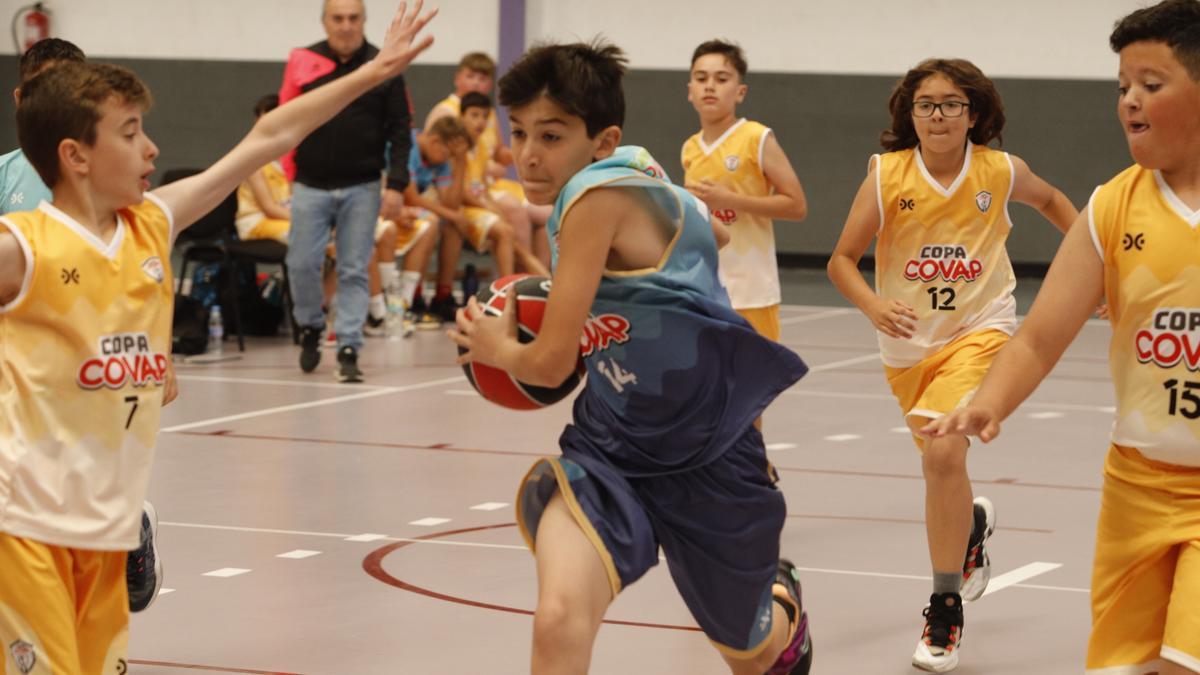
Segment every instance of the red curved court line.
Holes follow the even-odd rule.
[[[363,561],[363,568],[366,573],[378,580],[400,589],[440,600],[473,607],[517,614],[532,616],[534,611],[477,601],[444,594],[411,584],[394,577],[383,568],[383,561],[386,556],[398,549],[411,545],[414,541],[403,541],[386,545],[368,554]],[[516,523],[465,528],[430,534],[416,538],[416,540],[431,540],[460,534],[514,527]],[[603,623],[608,624],[696,632],[701,632],[700,627],[649,623],[604,619]]]
[[[149,660],[133,659],[128,659],[127,662],[131,665],[135,665],[156,666],[205,671],[211,672],[244,674],[253,675],[298,675],[300,674],[281,671],[268,671],[249,669],[223,667]]]

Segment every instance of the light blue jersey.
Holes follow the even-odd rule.
[[[52,192],[48,189],[21,150],[17,149],[0,157],[0,215],[14,212],[35,210],[40,202],[52,200]]]
[[[561,221],[580,197],[590,190],[616,187],[644,189],[660,217],[675,227],[675,234],[659,266],[638,271],[607,272],[601,279],[582,338],[582,351],[589,375],[583,392],[576,400],[574,424],[563,439],[600,449],[624,475],[660,475],[694,468],[716,459],[741,438],[771,400],[803,376],[807,368],[794,352],[758,334],[733,309],[717,275],[718,256],[707,208],[691,194],[669,182],[663,170],[643,147],[623,146],[609,158],[590,164],[563,187],[547,226],[552,246],[553,265],[557,265]]]

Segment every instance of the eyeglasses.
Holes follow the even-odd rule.
[[[944,117],[949,118],[955,118],[963,115],[965,108],[971,106],[969,102],[951,100],[939,103],[935,103],[930,101],[920,101],[914,102],[912,109],[912,113],[915,117],[922,118],[927,118],[932,116],[935,110],[939,110]]]

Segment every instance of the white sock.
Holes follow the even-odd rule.
[[[421,273],[416,271],[404,271],[400,273],[399,286],[399,296],[403,301],[406,307],[411,305],[417,289],[421,281]]]
[[[399,283],[399,272],[395,265],[395,260],[378,263],[378,269],[383,289],[389,293],[396,293]]]
[[[369,303],[369,312],[372,318],[379,320],[387,317],[387,308],[384,294],[376,294],[371,297]]]

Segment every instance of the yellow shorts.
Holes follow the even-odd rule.
[[[739,309],[734,310],[749,322],[758,333],[774,341],[779,341],[781,334],[781,328],[779,320],[779,304],[766,307]]]
[[[508,179],[497,179],[489,188],[489,194],[492,199],[498,199],[505,195],[513,197],[519,202],[523,204],[527,203],[527,199],[523,188],[521,184],[515,181]]]
[[[47,675],[63,673],[126,673],[129,612],[125,573],[126,552],[92,551],[53,546],[0,533],[0,625],[0,675]]]
[[[289,232],[290,228],[290,220],[282,219],[264,218],[252,227],[246,236],[242,237],[243,240],[252,240],[271,239],[284,244],[288,243]]]
[[[1200,468],[1171,465],[1147,459],[1134,449],[1112,445],[1106,458],[1091,589],[1092,625],[1086,664],[1088,673],[1139,674],[1145,672],[1161,659],[1200,672]]]
[[[465,207],[463,212],[468,222],[464,238],[478,253],[485,253],[490,247],[488,237],[490,230],[500,219],[497,214],[486,209],[475,207]]]
[[[985,330],[966,335],[951,342],[937,352],[911,367],[903,368],[884,367],[887,380],[910,426],[925,424],[921,418],[936,419],[967,403],[978,388],[997,353],[1010,339],[1010,335],[998,330]],[[924,438],[914,434],[913,439],[919,449],[924,450]]]
[[[433,231],[433,219],[426,217],[415,219],[411,228],[395,226],[396,236],[395,254],[402,257],[407,254],[422,237]],[[375,242],[379,240],[389,225],[394,225],[393,221],[380,218],[377,222],[375,233]]]

